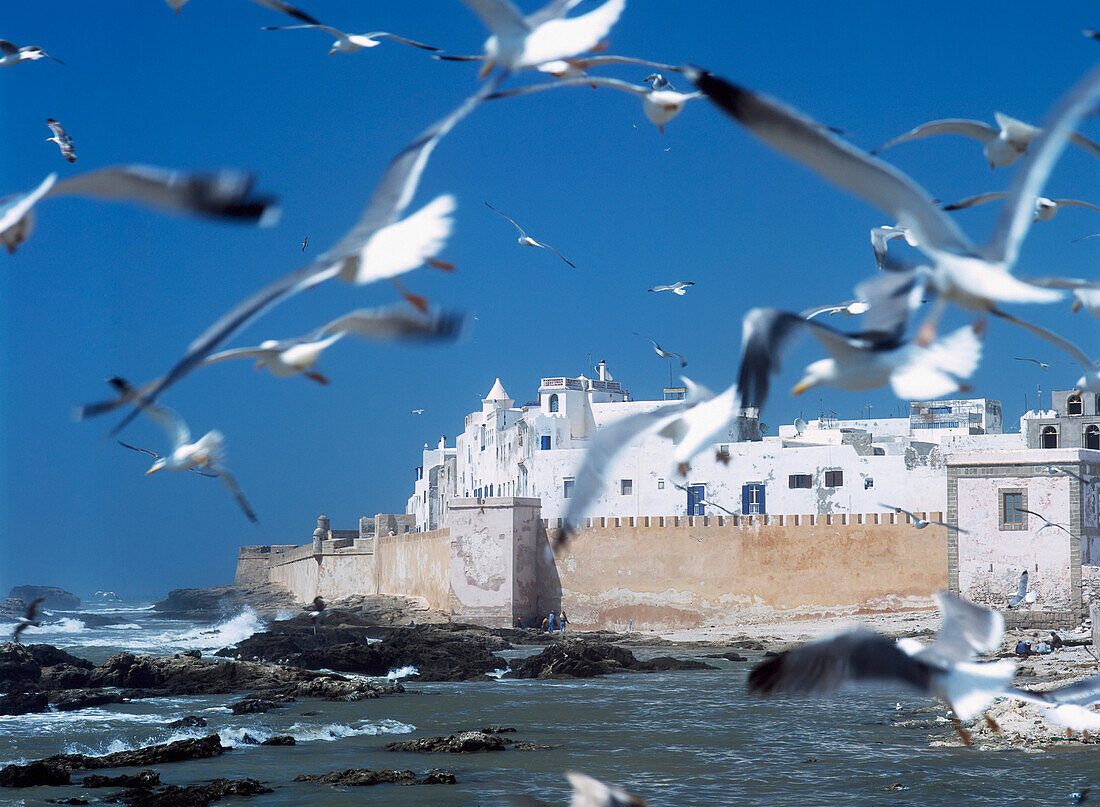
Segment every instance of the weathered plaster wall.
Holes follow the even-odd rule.
[[[563,608],[576,626],[623,628],[631,620],[636,629],[672,629],[792,614],[848,613],[894,607],[906,600],[911,604],[930,604],[930,594],[947,586],[946,528],[934,526],[917,531],[904,515],[874,514],[863,516],[703,518],[629,519],[593,519],[595,526],[580,531],[565,554],[555,560],[545,552],[539,552],[540,574],[538,614]],[[556,525],[548,530],[550,538],[558,532]]]
[[[376,565],[374,590],[380,594],[422,598],[430,609],[444,611],[450,609],[450,530],[445,528],[431,531],[405,533],[392,536],[379,536],[376,540]]]
[[[307,603],[319,594],[326,599],[336,599],[357,594],[374,594],[374,555],[369,546],[374,542],[354,539],[351,545],[335,549],[333,541],[322,541],[321,554],[314,554],[311,544],[282,554],[277,560],[272,560],[269,572],[269,581],[283,587],[295,597],[297,601]]]
[[[296,549],[296,545],[249,545],[240,547],[234,582],[235,586],[253,586],[267,584],[269,580],[269,563],[272,557],[289,550]]]

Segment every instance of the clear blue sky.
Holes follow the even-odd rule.
[[[397,348],[347,340],[325,355],[321,368],[334,382],[326,389],[302,378],[276,379],[240,361],[201,370],[173,389],[163,401],[185,416],[196,435],[217,427],[228,436],[230,466],[260,516],[260,526],[249,525],[219,482],[188,474],[143,475],[150,462],[103,439],[113,420],[71,423],[71,406],[103,397],[109,373],[143,381],[169,369],[192,339],[238,300],[327,247],[354,223],[389,158],[413,136],[475,89],[475,66],[436,62],[421,51],[388,42],[371,51],[328,56],[329,37],[311,31],[263,32],[259,27],[294,22],[244,0],[192,0],[177,17],[159,0],[103,4],[61,0],[6,0],[0,38],[43,47],[68,67],[46,60],[0,69],[3,122],[0,194],[32,188],[43,178],[127,161],[184,167],[246,166],[283,199],[283,221],[271,230],[246,229],[77,199],[51,199],[40,205],[37,230],[16,256],[0,255],[0,596],[15,583],[54,584],[85,593],[104,587],[134,595],[229,582],[240,543],[304,543],[322,510],[336,527],[353,528],[361,514],[403,511],[423,444],[454,435],[498,375],[519,404],[534,397],[540,375],[580,374],[601,357],[637,399],[659,397],[669,371],[636,330],[687,356],[693,379],[719,390],[735,375],[742,314],[755,305],[806,306],[849,299],[854,282],[874,271],[868,228],[891,221],[760,145],[704,101],[695,101],[659,135],[635,98],[609,90],[569,89],[485,104],[441,144],[429,165],[415,207],[446,191],[459,197],[456,232],[442,256],[459,266],[454,276],[423,268],[405,278],[411,289],[478,316],[464,342],[445,348]],[[969,117],[990,121],[997,110],[1034,122],[1100,55],[1079,29],[1100,25],[1095,4],[1007,2],[993,14],[978,3],[679,3],[632,0],[611,36],[611,51],[676,63],[690,61],[798,106],[869,148],[934,117]],[[391,3],[301,0],[306,11],[346,31],[389,30],[460,53],[477,52],[486,36],[477,19],[456,0]],[[1071,386],[1078,373],[1064,364],[1044,374],[1012,357],[1062,358],[1030,336],[993,322],[972,394],[1002,399],[1010,429],[1037,391]],[[945,201],[1008,186],[1012,168],[990,172],[976,143],[945,136],[903,145],[886,155]],[[1096,275],[1100,238],[1070,246],[1069,239],[1100,230],[1100,213],[1072,208],[1033,229],[1018,264],[1022,274]],[[392,302],[392,288],[333,285],[293,299],[251,327],[235,344],[299,335],[352,308]],[[803,340],[790,355],[762,419],[774,425],[830,408],[845,416],[894,414],[900,404],[886,391],[858,395],[829,390],[794,400],[787,392],[818,348]],[[1100,161],[1070,149],[1046,190],[1100,203]],[[1022,312],[1096,351],[1097,324],[1066,305]],[[511,227],[482,205],[488,200],[578,264],[575,271],[546,251],[517,247]],[[79,162],[70,168],[47,138],[47,117],[59,118],[75,140]],[[993,205],[958,214],[966,231],[984,241],[997,211]],[[162,451],[165,438],[141,420],[123,433],[126,440]],[[646,293],[649,286],[681,279],[698,283],[685,298]],[[624,67],[606,73],[639,82],[648,71]],[[1100,123],[1091,120],[1084,130],[1100,140]]]

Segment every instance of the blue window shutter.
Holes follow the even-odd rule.
[[[751,498],[750,486],[746,484],[742,486],[741,500],[742,504],[742,514],[746,515],[750,514],[751,510],[750,506]]]
[[[762,484],[758,486],[758,494],[759,506],[758,510],[760,514],[767,514],[766,505],[766,486]]]

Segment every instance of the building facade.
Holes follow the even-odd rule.
[[[1051,392],[1053,410],[1027,413],[1023,419],[1028,447],[1049,449],[1064,448],[1085,448],[1100,451],[1100,394],[1071,390]]]

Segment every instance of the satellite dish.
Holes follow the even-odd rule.
[[[807,423],[801,418],[796,418],[793,424],[796,431],[796,436],[802,436],[803,432],[807,427]]]
[[[761,422],[759,425],[759,430],[760,428],[761,433],[766,434],[768,431],[769,426],[765,423]]]

